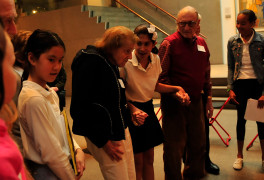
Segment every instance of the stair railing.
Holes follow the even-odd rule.
[[[167,15],[171,17],[176,20],[177,20],[177,18],[171,14],[160,7],[152,2],[153,1],[148,0],[144,0],[146,1],[157,8],[163,12]],[[204,35],[200,33],[199,34],[200,36],[206,39],[208,38]]]
[[[152,2],[153,1],[148,0],[144,0],[146,1],[160,10],[172,18],[176,20],[177,20],[177,18],[171,14],[160,7]]]
[[[171,34],[169,34],[154,24],[145,18],[143,17],[139,14],[128,7],[122,3],[117,0],[114,1],[119,4],[134,14],[143,20],[150,24],[154,25],[156,28],[157,29],[163,33],[164,34],[168,36]]]

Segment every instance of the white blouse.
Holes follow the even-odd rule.
[[[30,81],[23,81],[23,87],[20,93],[18,101],[18,106],[19,116],[21,127],[21,135],[23,143],[24,152],[24,157],[35,162],[39,164],[47,164],[52,171],[61,179],[65,179],[66,180],[75,178],[74,173],[72,167],[69,162],[70,157],[70,153],[66,135],[64,120],[60,112],[59,105],[59,99],[55,91],[47,86],[46,89],[34,82]],[[79,148],[78,144],[74,141],[75,149]]]
[[[131,101],[142,102],[146,102],[152,99],[154,94],[155,87],[158,80],[159,76],[162,71],[160,63],[160,59],[158,55],[151,53],[150,56],[150,61],[147,68],[145,70],[138,61],[134,50],[132,53],[132,59],[128,60],[128,61],[123,68],[120,68],[120,74],[123,79],[127,82],[126,85],[126,95],[127,99]]]

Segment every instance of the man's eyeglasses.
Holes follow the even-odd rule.
[[[189,21],[185,22],[180,22],[176,23],[179,25],[177,26],[184,27],[188,24],[189,27],[193,27],[197,24],[196,23],[195,21]]]

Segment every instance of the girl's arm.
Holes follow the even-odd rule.
[[[178,86],[174,86],[161,83],[158,83],[158,81],[155,87],[155,91],[159,92],[160,93],[172,93],[180,91],[181,93],[185,93],[184,89],[182,87]]]
[[[155,88],[155,92],[156,91],[160,93],[173,93],[172,96],[179,100],[182,104],[187,105],[189,105],[190,101],[190,99],[188,95],[181,86],[177,86],[169,85],[161,83],[158,83],[158,81]]]

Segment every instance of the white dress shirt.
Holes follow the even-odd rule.
[[[23,81],[23,87],[19,96],[18,105],[19,116],[21,125],[21,134],[23,143],[24,153],[25,158],[33,161],[39,164],[44,164],[48,165],[51,170],[61,179],[66,180],[75,178],[74,173],[72,167],[69,162],[70,157],[70,153],[66,135],[64,120],[60,112],[59,105],[59,99],[55,91],[47,86],[46,89],[34,82],[30,81]],[[79,148],[78,144],[75,142],[74,144],[76,149]]]

